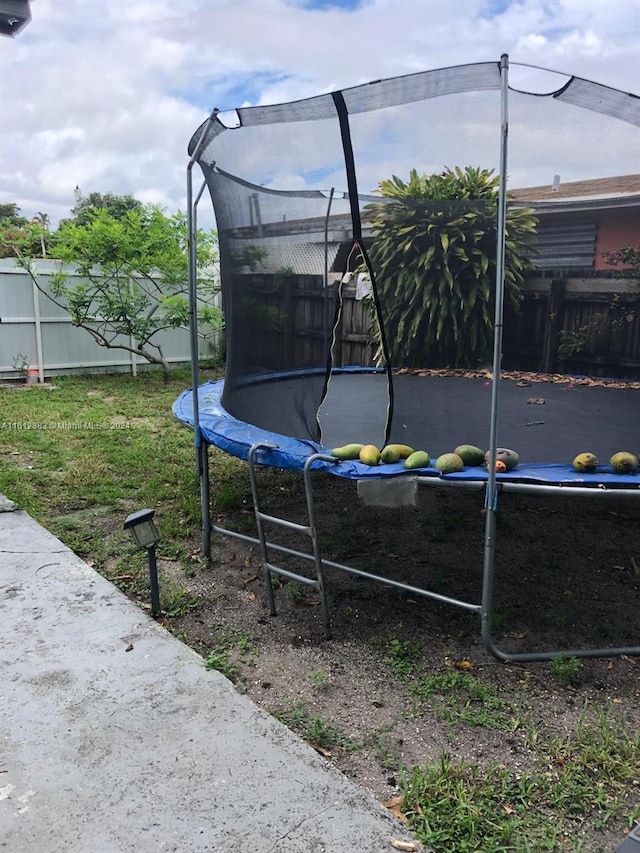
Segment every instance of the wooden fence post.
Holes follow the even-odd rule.
[[[567,281],[563,280],[551,280],[548,298],[548,308],[544,334],[543,353],[543,373],[554,373],[557,369],[557,355],[559,332],[563,327],[564,303]]]

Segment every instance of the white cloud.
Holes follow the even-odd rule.
[[[73,189],[78,183],[84,191],[130,193],[173,210],[184,206],[187,141],[214,105],[227,110],[248,101],[265,104],[301,98],[382,77],[478,61],[495,61],[506,51],[514,62],[531,63],[594,80],[629,91],[640,92],[638,5],[624,0],[523,0],[494,4],[481,0],[468,0],[463,6],[456,0],[367,0],[355,11],[306,9],[281,0],[131,0],[127,3],[75,0],[32,0],[32,21],[15,40],[0,41],[0,104],[4,118],[0,148],[0,200],[16,202],[27,216],[47,210],[54,222],[74,205]],[[288,169],[292,181],[299,180],[294,170]]]

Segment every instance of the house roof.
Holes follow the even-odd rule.
[[[550,201],[554,202],[599,199],[609,199],[640,195],[640,174],[633,174],[619,176],[562,183],[561,180],[557,189],[553,189],[552,184],[508,190],[508,196],[510,200],[519,201]]]

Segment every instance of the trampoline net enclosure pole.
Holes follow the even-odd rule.
[[[187,218],[188,264],[189,322],[191,366],[193,401],[195,448],[195,460],[200,483],[202,538],[202,553],[205,558],[209,558],[211,550],[211,527],[209,505],[209,481],[207,444],[203,442],[200,430],[199,403],[198,399],[199,371],[198,324],[197,303],[197,205],[206,186],[205,180],[194,200],[193,195],[193,169],[205,140],[207,131],[219,111],[214,109],[204,127],[187,166]]]
[[[506,199],[506,191],[508,152],[508,57],[505,53],[500,59],[501,89],[501,126],[499,187],[497,217],[495,296],[495,309],[493,355],[493,369],[491,403],[489,445],[490,457],[486,498],[486,511],[482,603],[482,637],[486,644],[490,631],[492,615],[493,579],[495,560],[495,540],[497,489],[496,474],[496,461],[499,396],[504,312]]]

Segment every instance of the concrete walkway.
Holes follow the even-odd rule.
[[[410,840],[405,830],[370,795],[339,774],[301,740],[242,695],[220,673],[205,670],[202,659],[156,623],[29,516],[17,511],[0,513],[0,847],[8,853],[145,853],[160,851],[242,853],[391,853],[391,839]]]

